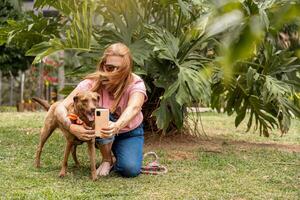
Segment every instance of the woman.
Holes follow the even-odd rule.
[[[125,45],[121,43],[116,43],[111,45],[104,51],[104,55],[99,64],[96,72],[87,76],[69,95],[63,102],[58,110],[58,116],[64,116],[59,119],[78,139],[85,141],[96,137],[94,130],[87,130],[81,125],[72,124],[67,117],[66,107],[73,101],[73,97],[81,90],[88,90],[100,93],[100,107],[109,108],[113,121],[110,121],[109,127],[101,132],[108,135],[103,141],[96,138],[96,143],[100,144],[100,150],[102,154],[102,162],[97,171],[99,176],[104,176],[108,174],[113,163],[111,157],[111,148],[116,158],[114,166],[114,170],[118,172],[125,177],[134,177],[139,175],[142,164],[142,159],[144,138],[143,136],[144,132],[142,126],[143,116],[141,110],[143,104],[147,98],[145,85],[142,79],[138,76],[131,72],[133,63],[131,54],[129,48]],[[107,139],[114,135],[114,141]]]

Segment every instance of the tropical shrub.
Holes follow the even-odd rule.
[[[225,110],[229,115],[236,113],[235,125],[238,126],[245,117],[247,112],[251,113],[247,124],[249,130],[254,123],[254,129],[259,129],[259,133],[269,137],[269,131],[274,128],[279,127],[282,133],[286,133],[290,126],[290,119],[294,116],[300,117],[299,98],[295,95],[299,90],[299,75],[300,63],[299,58],[295,56],[295,52],[288,49],[278,49],[278,43],[277,36],[281,28],[286,23],[294,20],[299,21],[299,15],[295,13],[300,11],[299,4],[292,4],[281,1],[264,1],[260,4],[250,0],[241,3],[238,10],[242,16],[240,24],[234,25],[235,32],[231,32],[222,36],[222,41],[220,47],[220,53],[216,59],[216,66],[212,84],[213,92],[211,96],[212,107],[220,110],[220,94],[225,95]]]
[[[157,127],[164,132],[182,129],[184,120],[184,107],[201,103],[210,105],[220,111],[222,105],[228,114],[236,113],[236,125],[237,127],[249,111],[248,130],[253,126],[267,137],[273,128],[279,127],[283,134],[287,132],[290,125],[290,118],[294,116],[299,117],[299,98],[296,94],[299,90],[299,57],[298,48],[288,49],[280,49],[278,38],[283,27],[290,23],[299,24],[300,5],[298,1],[273,0],[265,1],[246,0],[242,1],[235,0],[227,1],[181,0],[133,0],[121,1],[109,0],[97,1],[87,0],[83,1],[63,0],[36,0],[35,5],[37,9],[46,6],[52,6],[60,12],[62,21],[57,29],[59,34],[47,35],[48,39],[33,46],[26,54],[36,56],[34,62],[39,62],[42,57],[59,50],[67,50],[71,49],[76,52],[75,56],[81,63],[74,70],[83,75],[93,69],[106,45],[113,42],[123,42],[131,49],[135,63],[135,72],[143,76],[146,81],[149,94],[149,100],[145,107],[146,117],[155,116]],[[155,127],[150,119],[150,127]]]

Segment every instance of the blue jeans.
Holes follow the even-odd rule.
[[[135,177],[139,175],[141,170],[143,158],[144,131],[142,125],[140,125],[140,126],[128,132],[115,136],[115,139],[113,143],[112,150],[116,158],[116,162],[114,166],[113,170],[117,172],[121,175],[125,177]]]
[[[114,135],[113,137],[107,138],[103,138],[97,137],[95,138],[95,142],[100,145],[104,145],[110,143],[114,141]]]

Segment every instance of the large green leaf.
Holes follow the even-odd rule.
[[[40,62],[42,58],[55,52],[66,49],[71,49],[79,51],[90,51],[92,38],[92,19],[95,10],[95,6],[93,2],[88,1],[84,1],[80,3],[73,5],[70,1],[66,2],[56,2],[49,1],[57,6],[56,7],[60,9],[60,11],[67,9],[67,11],[62,13],[68,13],[70,20],[70,25],[66,28],[65,32],[65,36],[62,38],[55,37],[46,42],[43,42],[32,47],[27,53],[27,55],[35,55],[34,63]],[[43,6],[49,3],[47,0],[42,2],[37,2],[37,6]],[[72,10],[72,12],[68,12],[68,9]]]
[[[230,63],[233,63],[239,60],[247,59],[248,58],[252,56],[255,52],[256,44],[257,44],[263,39],[264,35],[262,24],[258,16],[252,16],[246,24],[247,24],[243,29],[240,34],[236,41],[234,41],[230,47],[230,49],[229,54],[228,54]]]
[[[48,42],[43,42],[39,44],[35,45],[29,50],[26,53],[26,55],[31,56],[35,56],[35,58],[33,62],[34,64],[40,62],[41,62],[42,58],[43,58],[49,55],[58,51],[66,49],[65,48],[65,47],[61,42],[60,40],[56,39],[52,39]]]
[[[171,114],[168,108],[167,103],[165,100],[163,100],[160,102],[160,106],[152,113],[152,116],[156,117],[156,121],[158,128],[162,129],[165,133],[167,129],[171,120]]]
[[[285,83],[269,76],[265,76],[265,81],[262,90],[262,96],[265,103],[267,103],[275,100],[279,98],[283,98],[286,96],[287,96],[292,93],[291,88]]]
[[[31,48],[34,45],[41,42],[49,40],[52,36],[58,36],[59,31],[62,24],[59,23],[57,18],[43,18],[40,12],[36,17],[33,13],[28,13],[24,19],[16,21],[17,20],[7,20],[7,26],[0,29],[0,35],[6,34],[6,37],[2,37],[4,41],[6,39],[5,43],[15,45],[23,48],[27,50]]]
[[[190,61],[183,63],[179,68],[178,78],[168,89],[165,94],[165,98],[168,98],[175,93],[176,93],[176,101],[181,105],[185,104],[186,103],[190,103],[194,101],[197,102],[201,100],[205,102],[210,98],[210,87],[209,78],[207,72],[208,71],[202,70],[200,72],[199,67],[196,66],[197,62],[193,61]]]
[[[67,16],[72,12],[76,11],[77,10],[76,5],[77,5],[83,2],[83,0],[35,0],[34,3],[34,8],[41,9],[45,7],[49,7],[50,6],[54,8],[62,13]],[[87,0],[84,1],[92,2],[93,1]]]
[[[177,55],[179,51],[179,38],[174,37],[168,30],[157,27],[152,26],[148,26],[148,28],[152,31],[149,35],[149,39],[145,40],[151,45],[155,47],[154,48],[153,51],[157,53],[157,56],[161,59],[169,60],[175,62],[173,63],[177,63]]]
[[[129,47],[131,51],[133,58],[134,61],[140,66],[144,67],[144,61],[148,59],[149,58],[152,51],[150,46],[144,41],[146,40],[140,39],[142,40],[138,40],[130,44]]]

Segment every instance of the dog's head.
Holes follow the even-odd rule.
[[[79,115],[79,118],[83,120],[87,125],[91,124],[95,119],[94,115],[95,109],[99,106],[99,102],[100,96],[98,93],[95,92],[85,91],[84,92],[80,92],[76,94],[73,99],[74,101],[74,109],[77,115]]]

